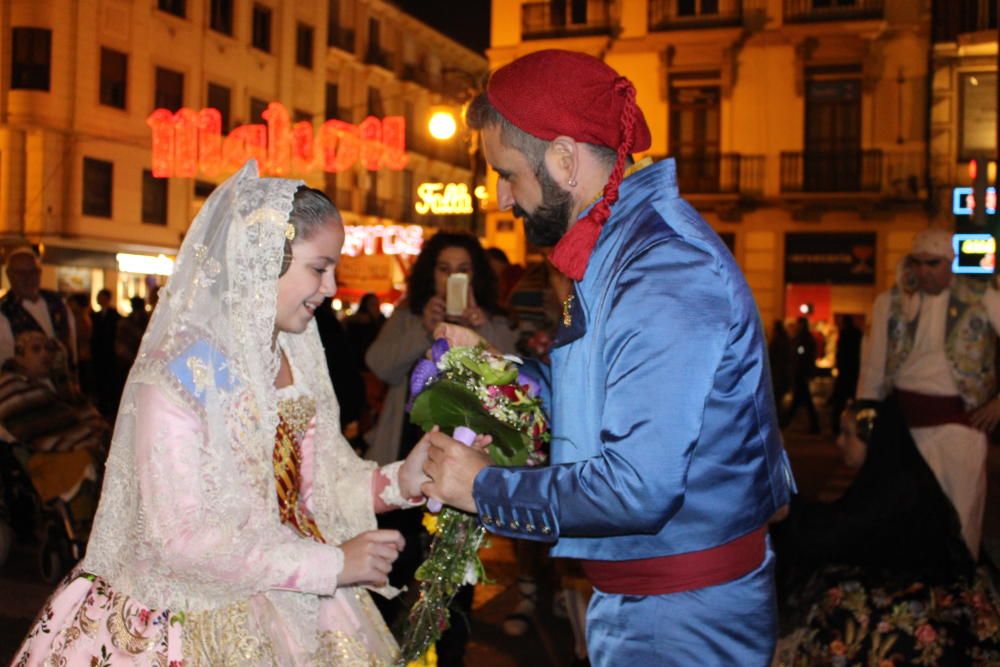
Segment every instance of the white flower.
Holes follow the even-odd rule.
[[[476,585],[478,582],[478,572],[473,562],[467,562],[463,581],[463,585]]]

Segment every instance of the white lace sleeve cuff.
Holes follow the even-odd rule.
[[[419,501],[414,501],[403,496],[399,483],[399,473],[404,461],[398,461],[381,467],[377,472],[385,479],[385,486],[381,488],[379,495],[380,500],[387,506],[406,508],[416,507],[424,504],[425,500],[422,496]]]

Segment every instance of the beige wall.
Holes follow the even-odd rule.
[[[282,102],[289,110],[305,110],[318,123],[324,121],[326,82],[339,84],[339,107],[350,109],[356,122],[366,116],[369,85],[380,90],[386,115],[402,114],[407,100],[414,105],[415,134],[423,134],[430,106],[445,103],[457,109],[466,84],[449,72],[455,69],[477,74],[486,70],[485,59],[381,0],[341,0],[341,26],[355,30],[354,52],[327,47],[327,3],[284,0],[235,0],[232,37],[208,29],[207,1],[189,0],[184,19],[159,11],[155,0],[10,0],[7,12],[10,27],[41,27],[53,30],[50,92],[9,90],[10,30],[0,30],[0,196],[0,236],[64,239],[111,251],[133,244],[169,250],[177,247],[201,201],[194,196],[193,179],[171,178],[168,188],[168,223],[165,227],[141,223],[142,170],[151,168],[151,134],[145,120],[153,108],[156,67],[166,67],[184,73],[184,105],[196,109],[205,107],[209,81],[231,88],[231,120],[234,125],[249,122],[250,97]],[[84,156],[114,162],[112,218],[82,216],[82,166]],[[338,176],[337,188],[355,190],[354,204],[359,210],[364,201],[364,190],[377,181],[379,198],[389,201],[397,214],[413,206],[413,195],[402,191],[402,176],[397,172],[370,173],[359,167]],[[126,110],[99,104],[101,46],[128,53]],[[410,165],[415,185],[425,180],[470,181],[470,169],[412,152]],[[273,8],[270,54],[251,47],[251,18],[254,1]],[[381,48],[394,58],[393,72],[364,63],[371,17],[381,21]],[[314,64],[311,70],[295,65],[296,27],[299,21],[314,27]],[[404,61],[425,70],[434,87],[400,80]],[[344,214],[352,222],[388,222],[359,211]],[[323,188],[324,175],[320,172],[305,175],[310,184]]]
[[[742,25],[650,32],[647,0],[623,0],[612,4],[612,18],[622,30],[616,35],[521,40],[521,0],[493,0],[492,46],[488,53],[491,70],[527,53],[545,48],[562,48],[595,54],[633,81],[654,140],[650,155],[669,155],[669,76],[680,72],[719,71],[722,90],[720,132],[721,151],[763,158],[762,197],[697,196],[691,200],[717,230],[736,234],[736,258],[745,272],[765,322],[782,315],[784,303],[784,233],[874,231],[878,237],[876,290],[890,286],[895,264],[915,231],[929,224],[923,203],[928,193],[924,185],[916,193],[904,190],[910,175],[922,182],[926,135],[925,99],[930,27],[930,0],[886,0],[883,19],[786,23],[782,16],[782,0],[744,0]],[[781,152],[803,150],[805,127],[805,71],[808,66],[855,64],[862,69],[861,148],[883,150],[883,192],[861,195],[816,196],[781,192]],[[523,247],[523,241],[499,235],[489,238],[510,248]]]

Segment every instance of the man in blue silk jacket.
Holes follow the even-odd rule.
[[[596,591],[588,609],[588,647],[592,665],[769,666],[777,635],[773,556],[766,535],[767,524],[788,502],[794,485],[777,426],[761,323],[750,290],[727,248],[693,208],[679,197],[673,160],[632,162],[630,154],[650,148],[650,135],[630,82],[602,62],[585,54],[548,50],[527,55],[496,71],[467,114],[470,126],[481,131],[485,157],[499,175],[498,204],[522,217],[529,240],[554,247],[551,262],[574,280],[545,379],[553,433],[551,467],[505,468],[490,466],[486,456],[439,433],[431,433],[425,493],[478,516],[491,533],[555,543],[551,554],[580,560]],[[468,342],[474,334],[446,325],[442,333],[456,342]]]

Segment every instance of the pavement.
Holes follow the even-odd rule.
[[[512,611],[518,600],[516,585],[517,570],[513,544],[510,540],[494,537],[482,556],[491,582],[477,586],[473,607],[471,640],[466,652],[466,665],[478,667],[566,667],[571,664],[573,640],[569,622],[553,614],[552,589],[543,583],[533,627],[521,637],[511,638],[503,633],[503,619]],[[38,577],[37,548],[16,544],[10,557],[0,569],[0,665],[8,663],[34,617],[52,588]],[[803,414],[785,430],[784,437],[800,492],[805,498],[834,499],[849,485],[853,472],[840,463],[837,447],[825,421],[826,435],[809,435]],[[1000,447],[993,446],[989,455],[989,495],[984,530],[986,548],[1000,564]]]

